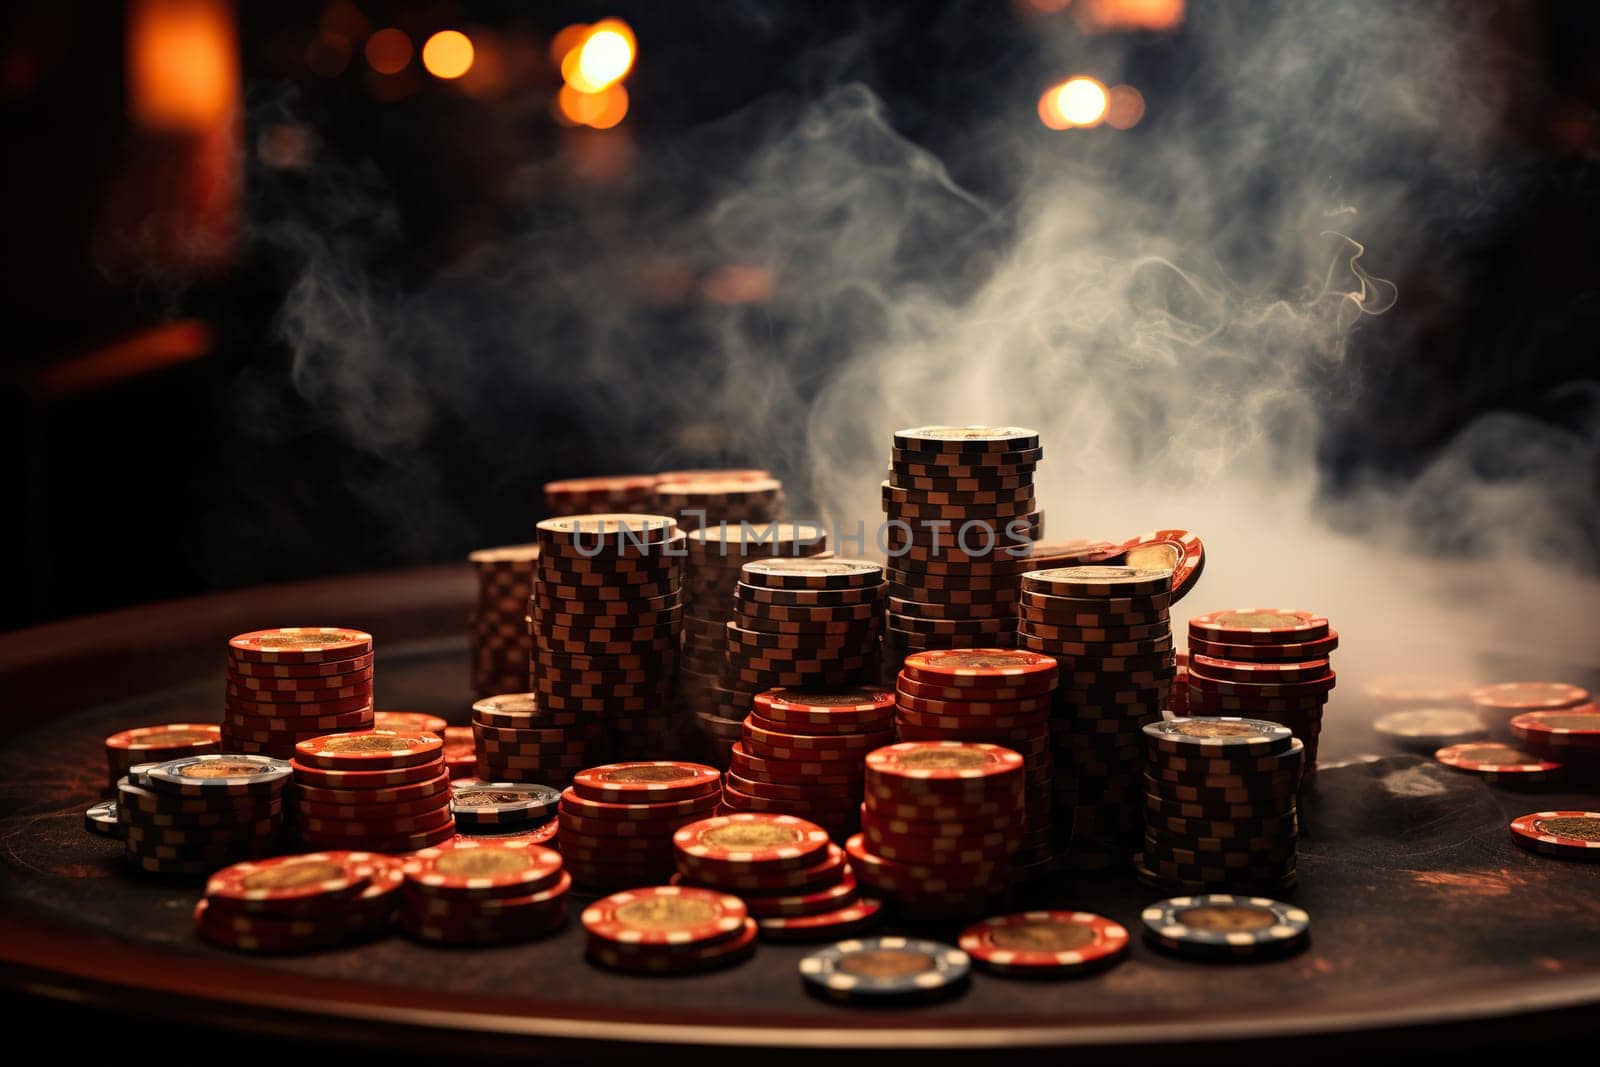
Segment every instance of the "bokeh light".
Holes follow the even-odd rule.
[[[1060,115],[1069,125],[1081,127],[1092,127],[1103,120],[1109,103],[1109,96],[1104,84],[1093,78],[1080,76],[1068,80],[1057,89],[1055,105]]]
[[[410,38],[398,28],[388,27],[375,32],[367,39],[364,49],[364,55],[370,67],[380,74],[396,74],[404,70],[411,60],[414,48]]]
[[[452,80],[461,77],[471,69],[475,55],[473,44],[466,34],[456,30],[442,30],[429,37],[423,46],[422,55],[423,64],[429,73],[442,80]]]
[[[1091,31],[1167,31],[1176,28],[1184,19],[1187,0],[1084,0],[1073,7],[1082,23]]]
[[[612,129],[626,117],[629,105],[628,93],[621,85],[613,85],[598,93],[584,93],[569,85],[564,85],[556,97],[557,118],[569,125],[591,127],[595,129]]]
[[[1119,85],[1110,90],[1105,119],[1108,125],[1120,130],[1130,129],[1141,120],[1145,112],[1145,102],[1141,93],[1131,85]]]
[[[614,29],[603,29],[591,34],[579,50],[577,68],[584,81],[598,87],[608,86],[621,80],[631,68],[633,60],[633,50],[628,40]]]

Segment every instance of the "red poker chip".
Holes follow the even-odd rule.
[[[794,761],[767,759],[753,755],[745,749],[742,743],[736,742],[731,747],[730,769],[743,777],[754,780],[767,780],[782,784],[807,783],[822,785],[849,785],[860,778],[859,762],[814,760]]]
[[[972,686],[964,685],[952,686],[919,682],[901,671],[896,678],[896,691],[898,696],[941,701],[1003,701],[1036,699],[1050,692],[1049,688],[1033,683],[1017,686]]]
[[[1216,642],[1252,645],[1302,643],[1326,637],[1329,632],[1328,619],[1311,612],[1276,608],[1245,608],[1213,612],[1193,617],[1189,623],[1189,635]]]
[[[388,819],[413,819],[433,815],[450,806],[450,794],[448,790],[438,790],[431,793],[400,801],[380,801],[351,804],[320,801],[297,795],[295,800],[296,817],[326,821],[376,822]],[[438,823],[438,818],[431,818],[427,825]]]
[[[1470,698],[1475,706],[1488,709],[1517,711],[1532,710],[1552,710],[1578,706],[1591,700],[1588,691],[1575,685],[1553,682],[1512,682],[1480,687],[1471,691]]]
[[[682,827],[672,837],[680,867],[703,872],[755,868],[774,870],[805,868],[826,855],[830,836],[820,826],[794,816],[757,813],[741,813],[707,818]]]
[[[748,913],[743,901],[732,895],[687,886],[656,886],[614,894],[595,902],[582,912],[581,923],[592,938],[624,946],[665,946],[688,948],[735,938],[745,930]]]
[[[136,728],[122,731],[106,737],[105,747],[135,762],[158,762],[185,755],[215,752],[220,741],[220,728],[215,724],[177,723]]]
[[[404,896],[405,909],[418,918],[463,926],[480,925],[543,925],[554,920],[556,913],[564,913],[565,897],[572,885],[572,877],[564,870],[558,869],[552,877],[523,892],[501,896],[472,895],[458,892],[447,892],[435,895],[416,892],[412,887]]]
[[[324,917],[285,917],[229,914],[202,898],[194,909],[195,931],[201,938],[218,946],[241,951],[267,953],[289,953],[322,949],[374,933],[382,927],[382,921],[365,912],[339,913]]]
[[[1298,663],[1327,658],[1339,645],[1339,632],[1330,630],[1326,637],[1310,641],[1285,644],[1259,645],[1229,643],[1206,640],[1191,633],[1187,638],[1190,653],[1225,660],[1270,663]],[[1417,697],[1376,696],[1372,682],[1368,684],[1366,692],[1377,699],[1388,701],[1421,702]],[[1464,688],[1457,688],[1451,700],[1462,699],[1465,693]],[[1383,689],[1379,691],[1404,693],[1403,688]]]
[[[751,811],[793,814],[819,822],[850,818],[862,798],[859,790],[833,795],[812,794],[806,795],[776,795],[753,790],[750,784],[740,781],[731,781],[724,787],[724,805],[731,811]],[[753,783],[758,787],[766,783]]]
[[[237,656],[230,650],[226,663],[226,671],[230,676],[250,678],[303,679],[340,677],[366,671],[373,666],[374,656],[370,652],[354,658],[319,662],[295,663],[268,663],[244,659]]]
[[[722,868],[711,870],[703,868],[679,868],[683,882],[742,895],[749,892],[805,895],[838,883],[849,869],[844,851],[830,842],[822,851],[820,859],[808,866],[781,868],[768,867]]]
[[[1509,823],[1516,844],[1534,851],[1569,859],[1600,861],[1600,813],[1575,810],[1558,810],[1537,812],[1521,816]]]
[[[970,648],[921,652],[905,658],[902,669],[905,677],[916,682],[947,687],[980,688],[991,686],[1048,690],[1054,687],[1058,666],[1053,657],[1012,649],[986,648]]]
[[[557,815],[562,831],[569,839],[588,838],[627,838],[641,840],[668,841],[679,827],[706,816],[702,814],[693,814],[655,820],[636,820],[588,819],[564,810]]]
[[[935,717],[948,716],[975,718],[1002,717],[1020,718],[1035,715],[1048,715],[1054,700],[1049,695],[1007,700],[938,700],[919,697],[908,694],[899,694],[897,706],[900,711],[909,711]]]
[[[309,808],[304,805],[298,807],[296,813],[296,826],[303,832],[316,835],[353,838],[370,837],[390,838],[401,835],[428,831],[453,818],[447,797],[411,814],[403,814],[393,804],[361,809],[364,817],[348,819],[324,815],[325,809]]]
[[[838,880],[824,887],[797,892],[780,890],[762,892],[747,890],[736,892],[745,902],[751,916],[758,919],[815,915],[839,910],[855,902],[859,895],[858,883],[846,864],[841,864],[838,874]]]
[[[295,748],[297,761],[308,766],[329,770],[392,770],[433,763],[439,761],[443,746],[442,738],[432,732],[373,731],[330,735],[299,742]]]
[[[1509,726],[1513,735],[1539,749],[1571,750],[1582,752],[1600,749],[1600,704],[1585,704],[1578,706],[1551,711],[1526,712],[1510,718]]]
[[[408,890],[428,896],[519,897],[544,890],[556,882],[562,869],[563,859],[559,853],[520,838],[493,840],[471,839],[454,841],[419,851],[407,860],[404,867]]]
[[[431,732],[442,736],[448,725],[446,720],[438,716],[417,712],[374,710],[374,729],[413,732]]]
[[[720,788],[720,773],[714,768],[699,764],[676,761],[637,761],[595,767],[573,775],[572,789],[580,796],[590,800],[629,803],[682,800],[713,794]]]
[[[1007,789],[1020,784],[1023,759],[1018,753],[994,745],[951,741],[947,742],[905,742],[873,751],[866,758],[867,777],[882,782],[885,788],[908,794],[970,795],[989,788]]]
[[[424,780],[395,786],[347,789],[333,789],[308,785],[298,774],[292,786],[292,794],[297,801],[336,806],[368,806],[411,802],[449,794],[449,777],[434,767],[434,776]]]
[[[1202,671],[1206,657],[1192,657],[1188,677],[1189,690],[1228,696],[1259,698],[1300,698],[1330,691],[1336,686],[1336,672],[1330,670],[1303,680],[1278,683],[1265,682],[1235,681],[1212,677]]]
[[[584,797],[570,787],[562,792],[560,810],[590,820],[652,822],[665,819],[686,818],[691,820],[709,814],[719,801],[715,793],[679,801],[661,801],[636,803],[597,801]]]
[[[1437,751],[1434,756],[1438,762],[1455,769],[1486,774],[1511,776],[1546,775],[1561,769],[1562,764],[1497,742],[1478,742],[1448,746]]]
[[[1204,570],[1205,560],[1204,546],[1199,537],[1185,530],[1159,530],[1127,540],[1118,546],[1123,565],[1138,569],[1171,571],[1171,598],[1173,602],[1180,600],[1195,586]]]
[[[850,758],[892,740],[892,731],[886,729],[869,733],[817,734],[802,732],[773,730],[762,726],[759,718],[752,716],[740,724],[739,735],[747,746],[756,745],[785,750],[812,751],[829,754],[817,758]]]
[[[255,676],[235,673],[232,669],[226,672],[225,680],[228,693],[260,693],[248,699],[283,701],[301,699],[318,699],[320,694],[359,687],[370,690],[373,670],[370,665],[365,668],[345,674],[288,678]],[[332,699],[322,695],[320,699]]]
[[[645,974],[688,974],[727,966],[744,960],[752,954],[758,930],[755,920],[747,919],[736,935],[720,941],[683,948],[639,947],[591,939],[586,948],[586,956],[592,963],[623,972]]]
[[[224,708],[228,711],[250,716],[260,716],[272,718],[302,715],[314,717],[337,716],[370,708],[372,704],[370,688],[362,687],[350,694],[323,701],[310,702],[306,701],[278,702],[270,700],[258,700],[251,696],[245,696],[224,692]]]
[[[364,852],[326,852],[278,857],[232,865],[214,874],[204,887],[207,897],[216,898],[239,910],[281,913],[305,913],[334,904],[341,907],[353,900],[369,886],[376,872],[384,867],[383,859]]]
[[[1004,877],[1001,870],[1009,868],[1009,861],[983,861],[955,866],[940,866],[896,861],[875,854],[868,848],[863,834],[857,833],[846,840],[845,849],[855,874],[864,887],[901,898],[910,895],[922,896],[943,895],[963,896],[985,889]]]
[[[1324,658],[1300,662],[1237,662],[1197,654],[1191,656],[1189,664],[1191,677],[1197,672],[1203,678],[1271,686],[1313,682],[1331,674],[1328,660]]]
[[[235,636],[229,640],[230,655],[241,660],[264,663],[317,663],[355,658],[366,654],[373,648],[371,635],[360,631],[333,627],[292,627],[255,631]]]
[[[860,932],[873,926],[881,919],[883,906],[879,900],[868,898],[861,898],[843,907],[831,911],[802,915],[758,918],[761,938],[774,941],[810,941],[833,940]]]
[[[756,694],[752,699],[752,714],[775,729],[791,729],[811,733],[840,732],[870,732],[883,729],[885,724],[892,722],[895,697],[892,689],[876,688],[872,689],[845,689],[838,692],[840,703],[832,705],[822,703],[828,698],[817,691],[802,691],[778,689]]]
[[[1087,912],[1061,911],[1031,911],[987,919],[965,929],[957,940],[960,948],[984,967],[999,973],[1060,976],[1085,973],[1105,968],[1127,955],[1130,935],[1124,926],[1110,919]]]

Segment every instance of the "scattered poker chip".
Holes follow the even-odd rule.
[[[450,806],[456,821],[465,826],[481,826],[519,824],[541,821],[555,813],[561,797],[561,792],[545,785],[511,782],[491,782],[474,779],[461,779],[450,784]]]
[[[1473,712],[1456,708],[1412,708],[1387,713],[1374,720],[1373,729],[1401,745],[1419,751],[1432,752],[1443,746],[1454,745],[1483,739],[1488,733],[1487,725]]]
[[[874,926],[882,918],[883,902],[870,898],[862,898],[837,909],[804,915],[762,917],[757,919],[760,935],[764,940],[790,942],[824,940],[858,933]]]
[[[1159,530],[1125,541],[1118,547],[1124,566],[1146,570],[1167,570],[1172,572],[1171,587],[1171,601],[1176,602],[1186,595],[1196,584],[1204,570],[1205,560],[1204,546],[1199,537],[1184,530]]]
[[[334,627],[292,627],[255,631],[235,636],[229,640],[230,655],[243,660],[264,663],[307,664],[350,659],[365,655],[373,648],[371,635],[360,631]]]
[[[938,942],[900,937],[881,937],[844,941],[803,958],[799,965],[800,976],[810,991],[827,999],[861,1003],[919,1001],[949,996],[962,988],[970,976],[971,962],[965,951]]]
[[[1509,823],[1515,843],[1532,851],[1568,859],[1600,861],[1600,812],[1573,811],[1543,811],[1520,816]]]
[[[983,968],[1002,974],[1048,977],[1077,975],[1105,969],[1125,956],[1129,942],[1128,931],[1120,924],[1093,913],[1066,911],[1033,911],[990,918],[967,928],[960,936],[958,946]]]
[[[427,732],[415,732],[372,730],[358,733],[332,734],[301,741],[294,747],[297,761],[311,767],[328,770],[394,770],[433,762],[439,759],[444,742],[439,735]]]
[[[1156,751],[1177,755],[1212,752],[1233,757],[1278,755],[1288,751],[1294,743],[1294,734],[1288,727],[1269,721],[1245,718],[1210,716],[1194,716],[1160,721],[1143,725],[1142,731],[1148,745]]]
[[[680,828],[672,837],[680,864],[702,871],[758,867],[771,870],[805,868],[825,854],[830,839],[827,832],[815,824],[792,816],[757,813],[739,813],[701,820]]]
[[[1434,757],[1437,762],[1454,769],[1479,775],[1492,783],[1509,785],[1524,784],[1528,785],[1543,784],[1561,770],[1562,764],[1498,742],[1476,742],[1449,746],[1438,750]]]
[[[1156,945],[1175,954],[1211,958],[1255,958],[1283,954],[1303,947],[1309,936],[1310,916],[1302,909],[1264,897],[1246,897],[1227,894],[1175,897],[1144,908],[1141,917],[1147,936]]]
[[[84,812],[84,825],[89,832],[100,836],[121,839],[124,833],[123,825],[119,822],[117,801],[105,800],[91,806]]]
[[[446,720],[438,716],[418,712],[388,711],[373,711],[372,727],[377,730],[387,730],[407,732],[431,732],[442,736],[447,727]]]
[[[581,919],[585,930],[594,938],[623,945],[645,945],[691,947],[734,937],[744,929],[748,915],[745,904],[736,896],[688,886],[657,886],[613,894],[594,903],[584,910]]]
[[[1324,637],[1329,633],[1328,620],[1311,612],[1272,608],[1245,608],[1213,612],[1193,617],[1189,623],[1189,633],[1207,640],[1236,644],[1275,644],[1300,643]]]
[[[280,791],[293,775],[288,762],[264,756],[219,754],[204,754],[173,760],[147,767],[139,776],[140,783],[155,791],[200,796],[225,795],[259,795]]]
[[[1600,705],[1588,704],[1559,710],[1526,712],[1515,716],[1508,723],[1514,736],[1537,748],[1582,753],[1600,750]]]
[[[150,753],[158,753],[164,760],[190,754],[201,754],[215,751],[219,740],[219,727],[215,724],[198,724],[183,723],[152,726],[122,731],[105,738],[106,748],[124,752],[132,762],[147,762],[152,760]]]
[[[1587,690],[1571,684],[1551,682],[1512,682],[1485,686],[1472,690],[1469,696],[1475,706],[1488,709],[1516,711],[1561,709],[1580,705],[1589,701],[1590,695]]]
[[[573,788],[578,795],[590,800],[629,803],[683,800],[715,793],[720,786],[720,773],[714,768],[699,764],[676,761],[636,761],[590,768],[573,776]]]

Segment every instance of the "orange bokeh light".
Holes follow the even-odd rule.
[[[555,43],[571,45],[560,54],[559,63],[564,81],[581,92],[598,93],[626,77],[633,67],[637,53],[637,44],[632,29],[620,19],[608,18],[587,26],[566,28],[557,35]]]
[[[1098,79],[1078,75],[1049,88],[1041,95],[1037,106],[1040,119],[1049,128],[1055,130],[1094,127],[1105,119],[1110,99],[1107,89]]]
[[[392,75],[401,72],[410,63],[414,50],[411,39],[402,31],[392,26],[375,32],[367,39],[364,49],[364,55],[370,67],[380,74]]]
[[[1131,85],[1120,85],[1111,89],[1105,117],[1107,124],[1117,129],[1124,130],[1132,128],[1141,120],[1145,112],[1145,102],[1141,93]]]
[[[1132,30],[1163,31],[1173,29],[1183,21],[1187,0],[1086,0],[1074,9],[1091,30]]]
[[[429,37],[422,48],[422,62],[428,72],[443,80],[451,80],[461,77],[471,69],[475,56],[473,44],[466,34],[456,30],[442,30]]]
[[[620,123],[627,114],[629,103],[628,92],[620,85],[614,85],[598,93],[584,93],[566,84],[559,92],[556,100],[558,116],[570,125],[587,126],[597,129],[611,129]]]
[[[230,118],[239,103],[239,68],[233,8],[226,0],[137,0],[128,10],[128,96],[130,111],[138,121],[153,127],[207,132]]]

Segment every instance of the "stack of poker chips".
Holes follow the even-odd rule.
[[[356,734],[338,734],[304,740],[296,746],[294,763],[294,830],[302,844],[311,849],[349,849],[388,853],[410,852],[449,840],[456,833],[450,805],[449,777],[442,758],[443,741],[431,732],[373,731]]]
[[[204,895],[193,915],[200,938],[234,950],[264,953],[285,953],[320,949],[367,938],[391,929],[403,879],[401,860],[365,852],[329,851],[242,863],[220,870],[208,880]]]
[[[334,732],[369,730],[373,722],[373,645],[371,635],[360,631],[333,627],[296,627],[249,632],[229,639],[221,744],[223,751],[291,758],[297,741]]]
[[[1306,776],[1315,773],[1323,711],[1336,678],[1328,657],[1338,645],[1338,633],[1330,629],[1328,620],[1311,612],[1285,609],[1249,608],[1213,612],[1193,617],[1189,622],[1188,710],[1191,715],[1243,715],[1287,725],[1306,746]]]
[[[531,647],[526,617],[539,553],[538,545],[527,544],[473,551],[468,558],[478,583],[477,602],[469,618],[469,648],[472,692],[479,696],[519,690],[527,685]]]
[[[1183,716],[1188,714],[1188,674],[1189,652],[1181,650],[1175,652],[1176,663],[1174,680],[1170,690],[1167,710],[1176,716]]]
[[[675,761],[644,761],[600,766],[580,772],[560,797],[557,843],[575,880],[582,886],[607,888],[667,882],[675,869],[674,834],[683,826],[717,813],[721,795],[721,775],[714,767]]]
[[[533,640],[532,687],[543,713],[601,727],[611,758],[675,753],[687,743],[674,711],[673,696],[682,624],[681,585],[685,536],[669,517],[639,514],[607,514],[548,519],[538,524],[540,555],[538,575],[530,605],[530,627]]]
[[[463,778],[450,782],[450,804],[458,833],[477,835],[520,835],[532,833],[554,821],[561,793],[550,786],[534,783]]]
[[[719,968],[748,959],[755,949],[757,925],[738,896],[687,886],[654,886],[623,891],[597,901],[582,912],[582,923],[588,935],[586,954],[591,962],[619,971],[647,974],[683,974]]]
[[[734,599],[735,614],[725,627],[727,643],[724,688],[739,694],[741,703],[768,688],[854,686],[864,684],[876,677],[883,616],[883,569],[868,561],[828,558],[753,560],[742,565]]]
[[[194,724],[184,723],[151,726],[121,731],[105,738],[109,789],[114,793],[118,782],[125,777],[133,765],[164,762],[186,756],[220,752],[220,728],[214,724]]]
[[[1553,711],[1587,705],[1592,699],[1587,689],[1567,683],[1535,681],[1502,683],[1482,686],[1472,690],[1468,695],[1471,705],[1485,721],[1493,736],[1504,738],[1511,736],[1510,720],[1519,714],[1535,711]]]
[[[1144,844],[1138,867],[1140,877],[1151,884],[1177,889],[1264,891],[1288,889],[1296,882],[1297,797],[1305,765],[1305,745],[1281,724],[1258,720],[1223,717],[1184,717],[1152,723],[1143,728],[1146,747]]]
[[[743,770],[755,777],[731,768],[724,778],[723,805],[731,812],[763,812],[796,816],[824,826],[836,840],[843,840],[857,829],[864,786],[864,759],[867,752],[893,743],[894,694],[887,689],[870,687],[827,689],[775,689],[757,694],[742,727]],[[759,772],[752,760],[762,760]]]
[[[653,494],[658,479],[657,475],[622,475],[567,479],[545,483],[543,490],[544,501],[549,514],[555,517],[599,513],[640,513],[652,510]]]
[[[511,693],[488,697],[472,704],[472,730],[476,754],[476,776],[480,779],[534,781],[565,785],[576,771],[602,760],[609,747],[604,725],[591,715],[574,711],[553,712],[542,708],[535,693]]]
[[[895,664],[912,651],[961,647],[1010,647],[1014,644],[1019,557],[1042,536],[1043,516],[1035,497],[1033,475],[1042,454],[1037,431],[1005,427],[923,427],[895,432],[888,480],[882,484],[890,581],[885,652]]]
[[[1012,884],[1013,857],[1023,836],[1024,757],[997,745],[959,742],[903,742],[868,753],[862,832],[846,841],[846,850],[858,879],[876,894],[892,900],[901,916],[915,921],[964,918],[994,910],[1007,898]]]
[[[1050,727],[1055,760],[1053,788],[1056,824],[1071,831],[1061,862],[1073,869],[1104,868],[1124,861],[1136,848],[1139,832],[1143,747],[1142,726],[1161,717],[1176,670],[1169,611],[1172,572],[1117,566],[1081,566],[1046,569],[1023,574],[1018,646],[1056,659],[1060,669]]]
[[[425,942],[459,945],[501,944],[547,936],[566,924],[567,896],[573,882],[558,852],[523,840],[458,840],[415,852],[404,863],[401,922],[407,933]]]
[[[138,872],[185,877],[205,875],[236,862],[269,856],[279,850],[284,822],[283,792],[292,775],[289,763],[260,755],[202,754],[156,764],[137,764],[117,785],[117,817],[122,827],[127,861]]]
[[[657,482],[654,492],[654,510],[673,517],[687,531],[724,523],[766,524],[781,520],[785,503],[782,481],[769,477],[744,476],[745,472],[707,472],[711,476],[687,478],[669,474]]]
[[[726,769],[731,745],[738,740],[749,698],[722,686],[728,640],[726,626],[732,620],[741,567],[753,559],[794,558],[819,556],[826,552],[826,536],[819,526],[776,522],[762,525],[718,523],[688,534],[684,580],[684,642],[677,689],[679,705],[691,712],[709,762]]]
[[[1211,961],[1249,961],[1282,957],[1302,950],[1309,942],[1310,917],[1303,909],[1263,897],[1244,897],[1216,893],[1167,899],[1145,908],[1141,916],[1147,940],[1158,949],[1182,957]]]
[[[673,883],[716,890],[741,897],[765,940],[799,941],[832,940],[865,930],[877,921],[882,907],[878,901],[862,897],[846,857],[821,826],[791,816],[759,813],[740,813],[713,817],[684,826],[674,835],[678,872]]]
[[[901,741],[965,741],[997,744],[1023,755],[1025,772],[1024,811],[1014,817],[1022,820],[1020,841],[1014,858],[1018,880],[1033,880],[1050,872],[1053,822],[1049,717],[1058,677],[1057,664],[1049,656],[1013,649],[957,649],[916,653],[906,658],[897,682],[897,733]]]

